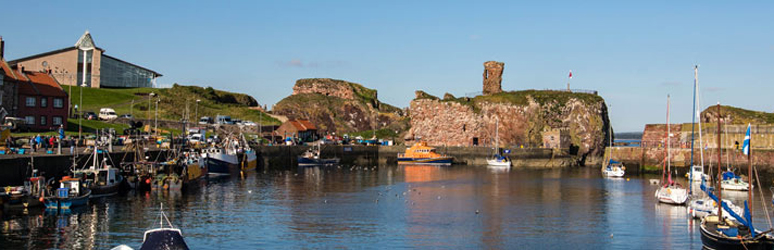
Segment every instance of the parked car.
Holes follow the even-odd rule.
[[[119,117],[117,115],[115,111],[116,110],[114,110],[110,108],[101,108],[99,114],[99,119],[102,120],[113,120]]]
[[[118,117],[121,118],[133,119],[133,115],[129,114],[124,114]]]
[[[98,117],[94,112],[88,111],[90,112],[85,112],[83,116],[84,116],[84,119],[90,120],[94,120],[98,119]]]
[[[3,125],[8,127],[10,128],[12,132],[29,132],[30,130],[29,126],[27,124],[25,119],[16,117],[5,117],[5,122],[4,120]]]
[[[216,116],[216,124],[234,124],[230,116],[221,115],[217,115],[219,116]]]
[[[213,123],[213,119],[211,117],[205,116],[200,118],[199,123],[200,124],[204,125],[211,124]]]
[[[245,126],[249,126],[253,127],[257,126],[257,124],[251,121],[245,121],[241,124]]]
[[[202,143],[203,141],[202,134],[193,134],[188,137],[188,141],[193,144],[195,144]]]

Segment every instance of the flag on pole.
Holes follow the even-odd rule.
[[[751,130],[751,126],[748,122],[748,126],[745,137],[744,136],[743,148],[743,152],[745,155],[749,155],[750,145]]]
[[[572,72],[570,69],[569,73],[569,77],[571,80],[572,76]]]

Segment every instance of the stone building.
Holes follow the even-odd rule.
[[[42,53],[14,60],[7,62],[12,66],[18,67],[33,72],[49,72],[60,84],[78,86],[83,84],[87,86],[96,88],[107,87],[119,88],[142,87],[153,87],[157,78],[163,75],[154,71],[105,54],[105,50],[96,46],[89,32],[87,30],[73,46],[57,50]]]
[[[571,141],[569,130],[565,128],[546,128],[543,133],[543,148],[557,148],[566,149],[570,147]]]
[[[502,76],[504,68],[504,62],[488,61],[483,64],[485,68],[483,75],[483,95],[496,94],[502,92],[501,84],[502,80]]]

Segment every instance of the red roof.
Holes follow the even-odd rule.
[[[289,120],[288,122],[295,127],[299,131],[313,130],[317,130],[317,128],[308,120]]]
[[[66,97],[67,94],[53,77],[46,73],[42,72],[26,72],[24,74],[29,81],[20,81],[19,88],[19,94],[32,95],[48,96],[57,97]]]

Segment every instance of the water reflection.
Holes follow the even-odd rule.
[[[258,172],[239,177],[212,179],[182,191],[131,192],[123,195],[95,200],[85,207],[67,214],[48,214],[35,210],[14,214],[4,213],[0,231],[0,245],[4,248],[62,248],[67,249],[108,248],[121,244],[139,248],[143,232],[157,224],[158,206],[163,202],[171,222],[182,229],[190,246],[196,249],[317,248],[512,248],[534,249],[579,248],[638,248],[695,249],[701,246],[696,222],[687,219],[685,207],[657,204],[654,194],[657,186],[649,185],[646,178],[602,178],[598,168],[496,171],[484,166],[455,166],[447,167],[408,165],[375,167],[347,166],[295,168],[291,170]],[[764,226],[764,215],[759,211],[755,221]],[[759,201],[755,207],[763,208]]]

